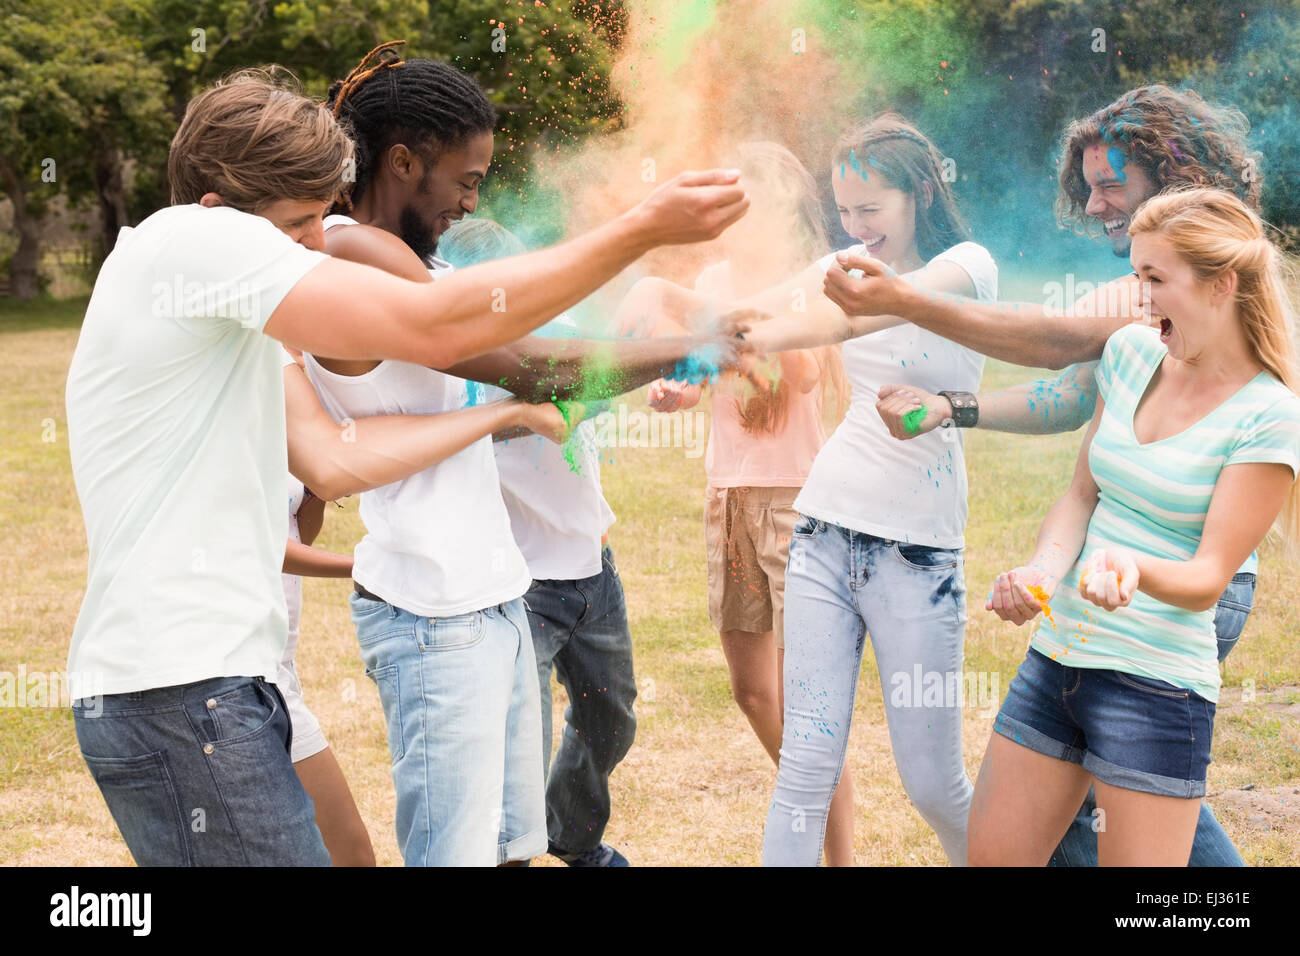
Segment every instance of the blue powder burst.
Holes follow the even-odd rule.
[[[719,346],[710,344],[695,348],[676,364],[669,378],[676,381],[684,381],[694,385],[715,381],[722,373],[720,362],[723,353]]]

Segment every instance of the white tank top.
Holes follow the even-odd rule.
[[[406,479],[361,494],[360,514],[368,532],[354,551],[353,580],[389,603],[425,617],[447,617],[479,610],[522,596],[531,584],[529,569],[511,533],[490,436],[486,436],[455,455]],[[326,371],[311,355],[304,353],[306,371],[326,411],[338,422],[381,414],[428,414],[460,409],[468,405],[467,382],[463,379],[411,363],[386,360],[365,375],[345,376]],[[325,227],[354,222],[346,217],[330,216]]]

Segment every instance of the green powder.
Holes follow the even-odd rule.
[[[577,460],[575,451],[578,434],[573,425],[569,402],[552,396],[551,401],[557,407],[570,431],[570,435],[562,447],[562,456],[573,473],[581,474],[581,464]]]
[[[927,407],[923,405],[919,408],[905,413],[902,420],[905,429],[909,435],[915,435],[919,433],[928,411]]]

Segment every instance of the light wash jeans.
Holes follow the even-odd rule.
[[[549,761],[552,736],[550,678],[552,666],[569,699],[561,740],[549,773],[546,792],[548,834],[552,847],[576,855],[599,847],[611,812],[609,776],[634,743],[636,721],[632,705],[637,693],[633,667],[632,645],[623,590],[610,547],[602,549],[602,573],[580,580],[535,580],[526,597],[538,669],[544,761]]]
[[[1252,608],[1256,584],[1256,574],[1240,573],[1235,575],[1217,605],[1214,618],[1219,660],[1223,661],[1237,643]],[[1238,867],[1246,865],[1207,802],[1202,802],[1188,865],[1192,867]],[[1098,866],[1097,836],[1092,828],[1094,822],[1095,796],[1092,789],[1051,858],[1049,866]]]
[[[866,633],[870,633],[880,673],[891,743],[903,786],[919,813],[936,832],[952,863],[965,865],[966,824],[973,788],[964,768],[961,731],[965,592],[961,551],[900,544],[800,515],[792,534],[786,578],[784,684],[785,724],[776,785],[765,827],[763,865],[816,865],[820,860],[829,805],[843,769]]]
[[[454,617],[428,618],[354,593],[351,598],[352,616],[367,674],[377,685],[386,720],[396,798],[396,837],[406,866],[493,866],[511,860],[525,860],[546,851],[539,693],[531,634],[522,598]]]

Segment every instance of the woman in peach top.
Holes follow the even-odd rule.
[[[705,462],[708,479],[705,509],[709,617],[720,634],[730,673],[733,696],[771,758],[777,763],[782,736],[782,618],[785,574],[791,533],[797,516],[793,504],[826,437],[823,421],[823,385],[834,383],[841,416],[848,399],[837,347],[780,352],[767,370],[774,381],[769,391],[761,391],[737,374],[724,375],[711,389],[711,427]],[[752,199],[747,229],[726,232],[721,239],[726,259],[703,270],[696,279],[695,290],[730,301],[747,297],[789,276],[791,264],[808,263],[830,250],[814,178],[786,148],[771,142],[753,142],[739,147],[739,162]],[[852,864],[852,789],[846,773],[829,812],[825,857],[829,865]],[[692,408],[701,398],[702,386],[661,379],[650,386],[649,403],[656,411],[671,412]],[[771,236],[789,234],[792,221],[798,225],[785,243],[771,242]]]

